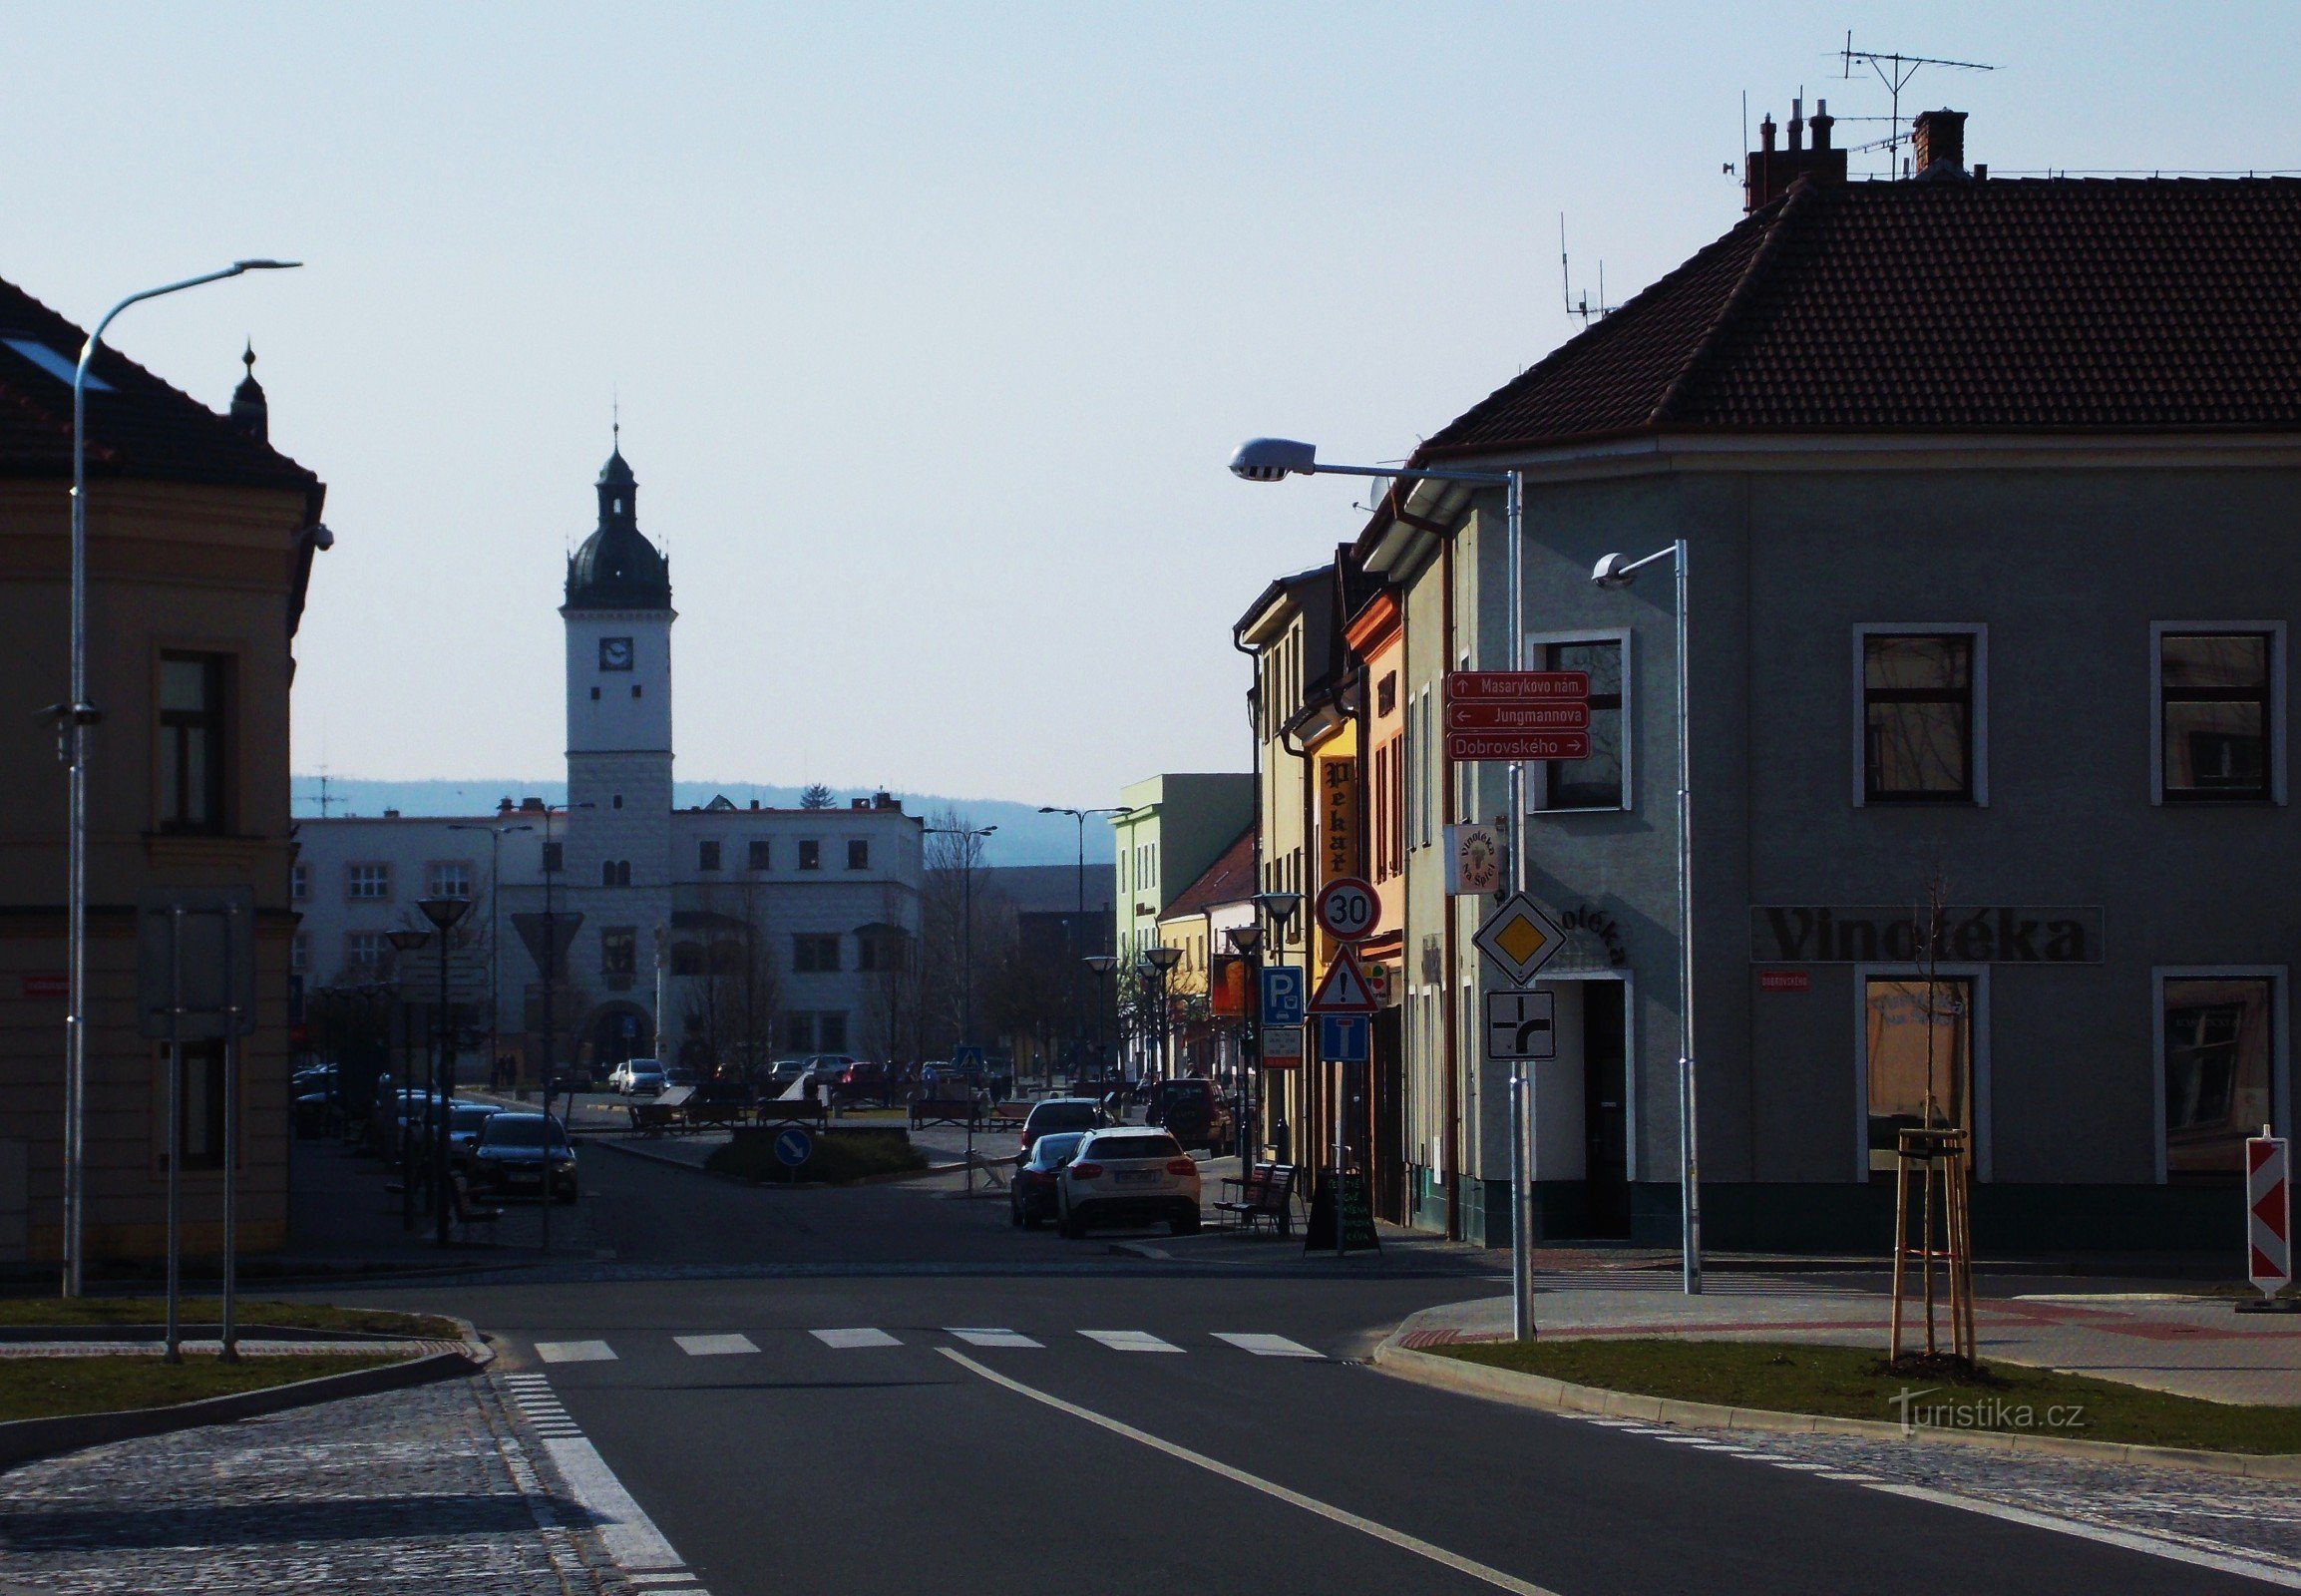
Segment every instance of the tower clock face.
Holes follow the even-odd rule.
[[[599,644],[599,669],[609,671],[627,671],[633,669],[633,648],[632,639],[628,637],[601,637]]]

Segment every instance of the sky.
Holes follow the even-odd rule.
[[[671,555],[679,778],[891,787],[1087,806],[1156,771],[1247,768],[1246,671],[1228,629],[1271,578],[1321,562],[1364,524],[1349,478],[1242,485],[1223,466],[1247,435],[1307,437],[1332,461],[1391,461],[1578,329],[1561,304],[1560,216],[1577,288],[1621,300],[1734,222],[1744,122],[1826,96],[1844,145],[1883,135],[1883,88],[1840,73],[1841,44],[1988,62],[1991,74],[1922,69],[1903,104],[1968,110],[1968,155],[1994,171],[2301,169],[2290,73],[2301,56],[2301,5],[1616,4],[255,6],[8,6],[14,72],[0,106],[1,274],[85,325],[121,294],[251,254],[307,262],[135,308],[113,328],[118,348],[221,409],[252,338],[277,445],[323,477],[336,547],[320,558],[297,648],[294,767],[367,777],[556,776],[563,768],[563,557],[588,532],[617,402],[643,528]]]

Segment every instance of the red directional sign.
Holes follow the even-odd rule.
[[[1591,741],[1587,732],[1539,733],[1505,732],[1450,732],[1446,738],[1447,759],[1454,762],[1554,760],[1578,760],[1590,757]]]
[[[1445,711],[1445,725],[1449,731],[1476,731],[1567,732],[1587,730],[1591,717],[1587,701],[1543,702],[1499,701],[1495,702],[1449,703]]]
[[[2248,1278],[2267,1296],[2272,1297],[2292,1280],[2291,1239],[2291,1207],[2287,1157],[2288,1147],[2286,1139],[2264,1136],[2246,1140],[2248,1224]]]
[[[1446,674],[1444,690],[1448,705],[1481,702],[1586,700],[1589,695],[1589,675],[1581,671],[1457,671]]]

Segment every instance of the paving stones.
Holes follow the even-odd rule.
[[[87,1596],[175,1596],[358,1591],[376,1596],[430,1596],[469,1591],[498,1596],[597,1596],[609,1590],[595,1538],[537,1448],[524,1444],[486,1377],[327,1403],[271,1416],[112,1444],[29,1464],[0,1475],[0,1586]]]

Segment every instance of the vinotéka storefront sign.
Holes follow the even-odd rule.
[[[1935,919],[1935,910],[1902,906],[1753,906],[1750,911],[1751,962],[1766,965],[1805,963],[1922,963],[1928,960],[1964,964],[2093,965],[2103,961],[2103,910],[2099,907],[1943,906],[1929,952],[1923,927]]]

